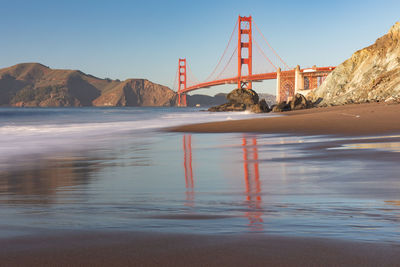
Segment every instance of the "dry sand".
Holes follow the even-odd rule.
[[[83,233],[76,232],[74,233],[60,233],[51,235],[13,238],[0,240],[0,266],[399,266],[400,260],[400,249],[398,245],[340,241],[312,238],[292,238],[261,235],[242,235],[216,236],[196,235],[119,232]]]
[[[282,133],[285,134],[306,134],[317,135],[321,134],[344,135],[358,136],[363,135],[377,135],[393,133],[400,133],[400,104],[396,104],[390,105],[382,103],[370,103],[366,104],[356,104],[323,108],[316,108],[312,109],[279,113],[284,116],[277,117],[254,119],[206,123],[181,126],[168,129],[169,131],[180,132],[206,132],[211,133],[234,132]]]

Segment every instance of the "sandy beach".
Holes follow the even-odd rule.
[[[399,186],[398,181],[399,137],[371,138],[341,138],[301,136],[297,138],[252,136],[239,133],[244,132],[303,134],[332,134],[345,136],[395,134],[400,132],[399,105],[363,104],[288,112],[276,117],[199,124],[176,127],[172,131],[191,132],[235,132],[239,134],[213,135],[193,134],[157,134],[156,138],[147,132],[127,135],[111,132],[108,143],[102,137],[97,140],[97,149],[77,152],[70,157],[43,160],[23,165],[24,169],[15,168],[0,174],[2,223],[0,243],[0,266],[398,266],[400,261],[400,247],[398,243]],[[384,142],[394,145],[380,150],[342,149],[357,143],[379,145]],[[30,133],[28,140],[43,140],[42,128],[48,129],[46,120],[41,118],[37,133]],[[77,132],[75,127],[60,140],[72,139]],[[202,114],[198,112],[188,115],[187,123]],[[88,131],[87,123],[83,122],[79,136]],[[45,137],[46,144],[51,138]],[[193,170],[184,167],[194,166]]]
[[[249,235],[210,236],[204,235],[168,234],[122,232],[112,233],[106,232],[66,232],[33,237],[24,237],[0,240],[0,266],[7,266],[397,266],[400,261],[400,247],[392,244],[360,243],[322,239]]]
[[[212,133],[235,132],[247,132],[270,133],[282,134],[331,135],[345,135],[349,136],[376,135],[386,134],[400,132],[400,105],[396,104],[390,105],[383,103],[368,103],[366,104],[356,104],[303,110],[280,113],[276,113],[283,116],[278,117],[242,120],[217,122],[187,125],[167,129],[174,132],[203,132]]]

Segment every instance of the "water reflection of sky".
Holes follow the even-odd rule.
[[[359,140],[340,138],[276,136],[272,135],[151,133],[147,134],[122,135],[89,151],[78,151],[74,153],[27,159],[23,165],[0,173],[1,234],[30,230],[51,229],[112,229],[209,233],[236,233],[251,232],[329,237],[366,240],[397,241],[400,236],[400,177],[399,154],[389,149],[378,149],[382,143],[395,145],[399,143],[399,137],[377,138]],[[362,149],[351,144],[369,144],[363,147],[375,149]],[[331,149],[344,146],[349,149]]]

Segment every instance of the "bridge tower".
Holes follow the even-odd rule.
[[[178,106],[187,106],[187,104],[186,93],[181,93],[182,90],[186,90],[187,86],[187,73],[186,62],[186,58],[182,59],[179,59],[179,66],[178,64],[179,71],[179,75],[178,92],[177,90],[178,96]]]
[[[238,21],[238,75],[237,80],[238,88],[252,89],[252,82],[246,80],[242,78],[242,66],[247,65],[248,72],[246,76],[252,75],[252,16],[247,17],[243,17],[239,16]]]

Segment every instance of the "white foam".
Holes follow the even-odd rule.
[[[234,113],[184,112],[161,112],[145,116],[138,114],[128,121],[106,122],[67,123],[63,124],[51,124],[45,121],[30,125],[24,124],[20,125],[13,123],[0,126],[0,138],[1,142],[0,151],[0,166],[6,162],[25,155],[42,154],[53,152],[59,152],[93,147],[120,134],[128,133],[133,135],[144,130],[156,130],[162,128],[175,126],[183,124],[187,124],[217,121],[221,121],[229,119],[242,119],[256,117],[260,117],[260,115],[248,114],[244,112]]]

